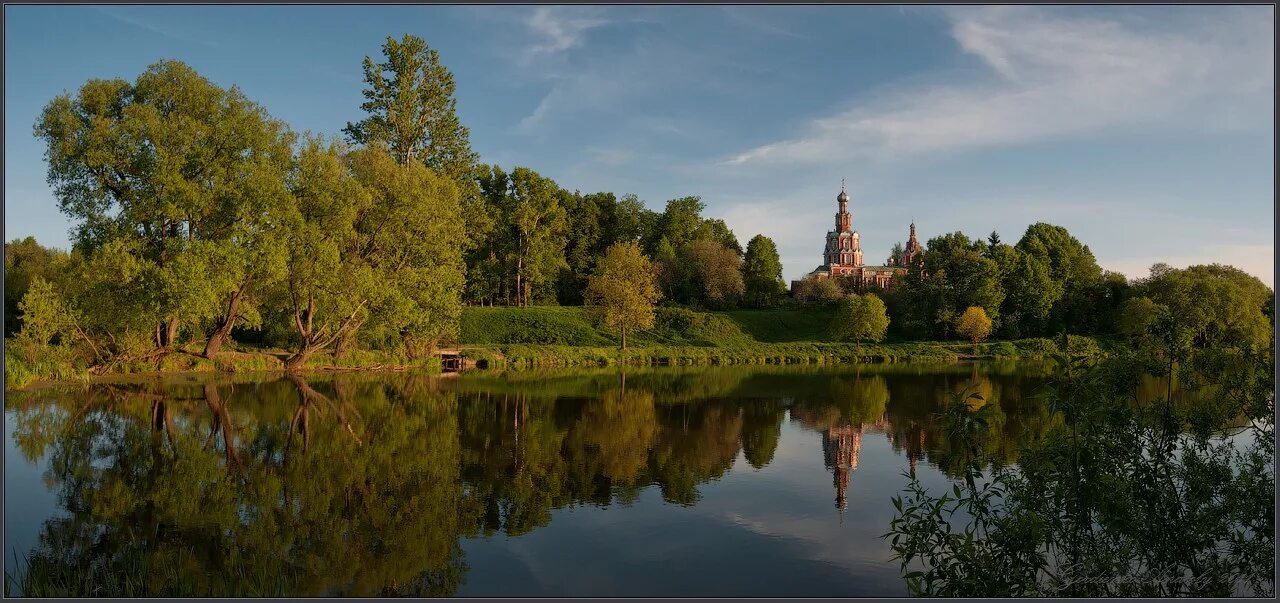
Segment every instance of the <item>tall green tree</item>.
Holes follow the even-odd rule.
[[[999,266],[1000,278],[1005,297],[1000,307],[1001,325],[1000,333],[1009,338],[1045,335],[1050,312],[1054,304],[1062,296],[1062,283],[1054,281],[1050,275],[1049,266],[1040,256],[1024,252],[1013,246],[999,243],[988,247],[988,256]]]
[[[761,308],[776,307],[786,295],[786,286],[782,279],[782,267],[776,246],[771,239],[762,235],[757,235],[748,242],[742,270],[747,302],[754,307]]]
[[[615,203],[606,217],[606,222],[604,238],[610,242],[638,242],[645,241],[648,233],[653,230],[658,215],[645,207],[643,202],[634,194],[625,194]]]
[[[646,234],[650,237],[645,243],[645,249],[651,252],[655,251],[660,240],[664,237],[677,250],[694,240],[697,232],[703,221],[701,214],[705,209],[705,205],[698,196],[689,196],[670,200],[669,199],[663,212],[657,215],[653,230]]]
[[[613,216],[617,201],[612,193],[603,192],[584,195],[578,192],[570,193],[562,191],[561,202],[570,218],[567,222],[565,257],[567,267],[562,270],[557,282],[557,297],[561,305],[581,305],[587,280],[593,269],[595,263],[613,241],[609,240],[609,218]]]
[[[469,146],[469,130],[460,123],[456,114],[455,83],[452,73],[440,63],[439,53],[419,37],[406,34],[398,41],[389,36],[382,46],[383,62],[376,63],[366,55],[363,64],[365,90],[361,91],[366,100],[360,107],[368,116],[360,121],[348,123],[343,131],[351,142],[363,145],[377,142],[385,145],[400,164],[406,164],[415,158],[434,170],[456,180],[470,176],[477,157]]]
[[[410,353],[419,353],[456,334],[463,280],[461,246],[464,236],[456,189],[451,181],[414,160],[402,166],[380,144],[348,152],[338,144],[313,138],[304,143],[292,185],[297,209],[290,223],[288,275],[280,297],[298,337],[298,345],[285,367],[292,371],[302,366],[310,355],[350,337],[366,324],[385,344],[391,341],[405,345]]]
[[[956,318],[969,306],[982,306],[989,317],[997,317],[1005,295],[1001,286],[999,268],[995,261],[983,256],[980,245],[959,232],[930,238],[924,255],[923,278],[917,279],[915,290],[924,311],[923,321],[932,322],[932,336],[947,337]]]
[[[350,142],[361,145],[379,143],[386,146],[402,165],[415,158],[436,172],[452,180],[458,191],[467,234],[466,247],[471,250],[482,245],[489,232],[497,226],[486,207],[479,183],[478,154],[471,149],[468,128],[462,125],[457,115],[456,85],[452,73],[441,63],[439,53],[419,37],[406,34],[399,40],[388,36],[381,48],[384,61],[376,63],[367,55],[363,62],[364,102],[360,108],[368,116],[356,122],[349,122],[343,130]]]
[[[528,306],[533,293],[553,284],[555,277],[566,264],[564,256],[565,236],[568,226],[567,214],[560,202],[560,188],[554,181],[524,167],[517,167],[511,174],[511,187],[510,194],[513,207],[510,223],[515,235],[515,289],[518,306]]]
[[[1036,257],[1040,262],[1047,265],[1050,279],[1062,289],[1061,297],[1055,300],[1049,319],[1049,329],[1055,332],[1070,330],[1074,332],[1091,332],[1096,326],[1096,310],[1090,300],[1089,289],[1097,284],[1103,274],[1088,246],[1082,244],[1063,227],[1044,223],[1031,224],[1015,246],[1021,251]]]
[[[172,346],[177,338],[180,321],[215,323],[219,332],[241,314],[235,306],[238,291],[259,276],[246,268],[257,256],[242,239],[260,234],[243,220],[264,213],[258,206],[288,169],[292,134],[236,88],[222,89],[177,60],[154,63],[134,81],[90,79],[74,97],[64,93],[45,106],[34,132],[45,141],[50,180],[62,211],[74,221],[73,246],[89,254],[116,240],[137,254],[153,294],[147,305],[133,299],[133,313],[156,315],[155,342],[159,347]]]

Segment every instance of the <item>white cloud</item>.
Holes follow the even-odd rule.
[[[584,13],[580,7],[543,7],[537,8],[526,22],[527,26],[543,39],[542,43],[534,45],[530,50],[534,53],[558,53],[580,45],[586,33],[590,30],[607,24],[609,21],[589,13]]]
[[[1183,32],[1139,31],[1120,22],[1089,18],[1067,18],[1056,12],[1019,7],[992,8],[951,12],[951,34],[963,51],[980,59],[990,73],[983,81],[940,84],[920,89],[896,90],[866,104],[812,122],[803,135],[747,149],[723,162],[729,165],[769,163],[835,163],[863,155],[885,156],[1025,142],[1184,117],[1194,110],[1207,122],[1222,124],[1230,120],[1214,120],[1212,109],[1222,110],[1223,104],[1251,100],[1270,111],[1269,101],[1274,89],[1274,19],[1258,20],[1259,11],[1233,11],[1227,19],[1213,23],[1199,22]]]

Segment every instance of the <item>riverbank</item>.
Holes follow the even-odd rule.
[[[620,364],[639,365],[821,364],[921,361],[952,361],[977,358],[1035,359],[1057,352],[1058,345],[1050,339],[1038,338],[973,344],[959,341],[895,341],[862,344],[828,341],[833,310],[820,308],[797,308],[703,312],[676,307],[658,308],[654,329],[628,336],[628,350],[620,351],[616,335],[598,327],[584,307],[470,307],[463,311],[460,332],[462,356],[477,366],[499,368],[547,368]],[[1092,340],[1072,337],[1080,348],[1098,348]]]
[[[1042,338],[987,342],[976,345],[960,341],[892,341],[880,343],[827,342],[832,310],[809,308],[702,312],[676,307],[658,308],[655,328],[629,336],[627,351],[619,350],[616,336],[598,327],[585,307],[468,307],[462,314],[458,347],[464,366],[480,368],[528,369],[607,366],[620,364],[636,366],[701,366],[730,365],[892,363],[918,361],[949,362],[971,359],[1040,359],[1059,350],[1056,342]],[[213,361],[199,356],[200,341],[179,350],[157,353],[148,358],[116,363],[92,372],[47,358],[35,363],[25,361],[6,346],[5,389],[19,389],[39,382],[88,380],[100,376],[154,373],[282,371],[289,351],[232,344]],[[304,367],[306,371],[441,369],[440,358],[412,359],[388,352],[373,350],[350,350],[341,355],[327,349],[310,357]],[[1101,350],[1093,339],[1072,336],[1073,353],[1096,354]]]
[[[284,360],[290,355],[286,350],[248,348],[224,350],[213,360],[200,356],[195,345],[172,351],[159,351],[146,358],[120,362],[92,370],[50,360],[28,363],[13,353],[6,341],[4,373],[6,390],[22,389],[37,384],[60,381],[89,381],[100,378],[134,375],[171,373],[201,373],[284,372]],[[354,350],[339,356],[330,351],[316,353],[304,363],[303,372],[403,370],[440,370],[440,358],[412,359],[395,354],[374,350]]]

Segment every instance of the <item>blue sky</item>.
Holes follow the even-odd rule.
[[[47,101],[94,78],[132,78],[160,58],[180,59],[221,85],[236,85],[296,130],[334,134],[359,116],[362,58],[377,55],[385,36],[414,33],[436,48],[457,79],[459,114],[484,162],[531,167],[572,190],[635,193],[656,211],[670,198],[700,194],[712,216],[723,217],[743,242],[761,232],[777,241],[788,281],[818,266],[842,177],[848,179],[853,217],[868,263],[880,263],[914,218],[922,239],[957,230],[983,237],[994,229],[1012,243],[1036,220],[1062,225],[1091,247],[1102,266],[1139,278],[1157,260],[1179,266],[1216,261],[1235,265],[1274,285],[1274,7],[1045,7],[717,6],[667,7],[405,6],[361,7],[313,6],[6,6],[5,11],[5,239],[32,235],[46,244],[67,247],[70,222],[58,212],[33,124]]]

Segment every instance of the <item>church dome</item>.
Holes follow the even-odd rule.
[[[840,194],[839,194],[837,198],[838,202],[849,202],[849,196],[846,191],[842,190]]]

